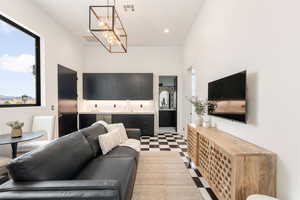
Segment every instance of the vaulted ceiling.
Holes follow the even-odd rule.
[[[201,6],[202,0],[116,0],[118,12],[125,27],[128,34],[128,41],[130,46],[159,46],[182,45],[189,30]],[[88,7],[91,5],[105,5],[107,0],[31,0],[43,10],[48,13],[51,17],[75,35],[82,39],[83,36],[88,36]],[[135,10],[134,12],[125,12],[123,5],[129,3],[127,2],[134,4]],[[169,33],[164,33],[164,29],[169,29]]]

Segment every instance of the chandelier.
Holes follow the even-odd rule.
[[[113,2],[113,4],[110,4],[109,0],[107,0],[107,5],[99,6],[89,6],[89,30],[95,39],[103,45],[108,52],[113,53],[127,53],[127,34],[122,23],[120,18],[116,10],[115,0]]]

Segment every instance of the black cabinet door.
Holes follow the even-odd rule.
[[[154,115],[131,115],[130,115],[116,114],[112,115],[112,123],[123,123],[126,129],[127,128],[137,128],[141,129],[142,135],[143,136],[153,136],[154,134]]]
[[[59,132],[59,137],[61,137],[69,134],[78,130],[77,127],[77,118],[78,116],[76,112],[76,114],[68,113],[64,113],[66,114],[61,114],[60,113],[58,122]]]
[[[83,73],[83,98],[90,100],[153,100],[153,73]]]
[[[141,117],[140,115],[140,119],[142,134],[144,136],[154,136],[154,115],[142,115]]]
[[[99,99],[100,100],[105,100],[116,99],[117,95],[116,91],[118,90],[118,86],[116,81],[109,75],[105,76],[100,74],[92,73],[85,74],[84,72],[83,77],[83,97],[84,99],[95,100]]]
[[[176,111],[166,111],[168,110],[164,111],[160,110],[159,113],[159,127],[176,127],[177,121],[177,115]]]
[[[94,123],[96,122],[96,114],[80,114],[79,117],[79,128],[82,129],[90,126]]]
[[[153,74],[142,74],[144,75],[139,75],[137,79],[138,79],[137,81],[139,85],[138,87],[139,87],[137,91],[139,93],[134,96],[139,98],[136,100],[152,100],[153,98]]]

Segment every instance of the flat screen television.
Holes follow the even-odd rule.
[[[208,100],[210,104],[208,111],[208,114],[211,115],[228,119],[238,121],[245,123],[247,122],[247,111],[246,86],[247,72],[243,70],[242,72],[234,74],[218,80],[214,81],[208,83]]]

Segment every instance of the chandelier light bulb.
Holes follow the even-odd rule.
[[[108,42],[112,45],[114,45],[114,40],[108,40]]]
[[[115,31],[116,35],[120,35],[120,31],[117,29],[115,29]]]
[[[104,26],[105,24],[101,19],[98,23],[100,27]]]

